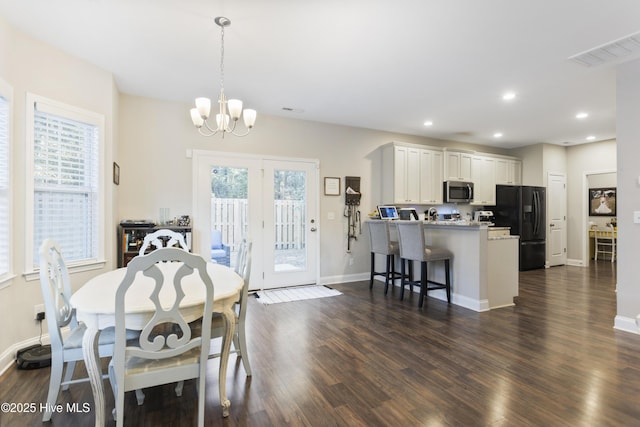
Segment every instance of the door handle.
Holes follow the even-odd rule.
[[[317,228],[315,227],[313,227],[309,230],[312,232],[318,231],[317,230]]]

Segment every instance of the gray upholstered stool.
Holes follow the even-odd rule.
[[[389,283],[398,278],[402,278],[401,274],[395,271],[395,256],[399,254],[399,243],[391,240],[388,221],[380,220],[367,221],[370,235],[371,253],[371,264],[370,289],[373,289],[373,281],[375,275],[385,276],[385,293],[387,295]],[[386,270],[383,272],[375,272],[375,254],[381,254],[386,256]]]
[[[452,252],[447,249],[429,246],[426,245],[425,241],[424,228],[422,222],[408,221],[395,221],[399,238],[401,263],[402,269],[401,274],[404,275],[404,260],[410,261],[417,261],[421,263],[421,278],[420,282],[408,280],[412,291],[414,284],[420,284],[420,294],[418,306],[422,307],[427,291],[438,289],[446,289],[447,302],[451,303],[451,293],[450,262],[453,257]],[[428,280],[427,271],[428,262],[444,261],[445,267],[445,284]],[[403,278],[402,283],[401,300],[404,295],[404,289],[405,283]]]

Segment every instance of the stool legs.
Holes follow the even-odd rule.
[[[386,255],[386,267],[384,273],[375,271],[375,253],[371,251],[371,262],[370,285],[370,291],[373,287],[374,277],[376,275],[384,275],[385,279],[385,286],[384,290],[385,296],[388,292],[389,284],[393,282],[397,276],[395,269],[395,256],[392,254]]]
[[[375,253],[373,252],[371,252],[371,265],[370,272],[371,270],[370,279],[370,291],[373,287],[373,284],[375,272]]]
[[[418,303],[418,307],[421,308],[428,291],[434,289],[440,289],[444,288],[446,292],[447,302],[451,304],[451,289],[450,266],[450,259],[444,259],[445,273],[445,283],[443,284],[435,282],[430,282],[428,279],[428,261],[421,261],[420,294]],[[400,300],[404,299],[405,278],[408,278],[408,282],[410,286],[410,291],[413,292],[413,286],[414,282],[411,280],[412,276],[411,260],[406,260],[401,258],[401,291]],[[405,261],[409,263],[409,274],[405,275]],[[429,288],[428,283],[431,283],[438,285],[435,287]]]
[[[450,271],[450,260],[446,258],[445,263],[445,281],[447,301],[450,305],[451,301],[451,292]]]
[[[420,294],[418,304],[419,309],[423,306],[423,302],[427,292],[428,279],[427,272],[427,262],[422,260],[421,265],[421,275],[420,290]]]
[[[386,256],[386,266],[385,285],[384,292],[385,296],[387,294],[389,285],[390,279],[392,280],[395,276],[395,264],[394,255],[391,254]]]

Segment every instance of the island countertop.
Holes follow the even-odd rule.
[[[420,221],[424,224],[426,245],[447,248],[453,253],[451,268],[452,278],[452,303],[476,311],[484,311],[513,304],[513,297],[518,295],[518,236],[504,235],[490,236],[490,230],[507,231],[505,227],[490,227],[489,224],[470,221]],[[444,266],[436,262],[428,270],[429,279],[439,282],[444,282]],[[392,240],[397,240],[396,221],[389,221]],[[438,290],[428,293],[433,297],[446,300],[445,291]],[[414,265],[415,274],[418,278],[420,266]]]

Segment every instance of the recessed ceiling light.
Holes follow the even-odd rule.
[[[512,100],[516,98],[516,93],[514,92],[506,92],[502,97],[503,100],[508,101]]]
[[[588,137],[587,135],[586,140],[591,141],[595,140],[596,138],[595,136],[591,135],[589,136]]]
[[[578,112],[575,117],[578,119],[584,119],[588,117],[588,113],[584,112]]]
[[[433,124],[433,122],[429,120],[424,122],[424,126],[432,126]]]
[[[497,132],[493,134],[493,137],[496,138],[500,138],[504,135],[500,132]]]

